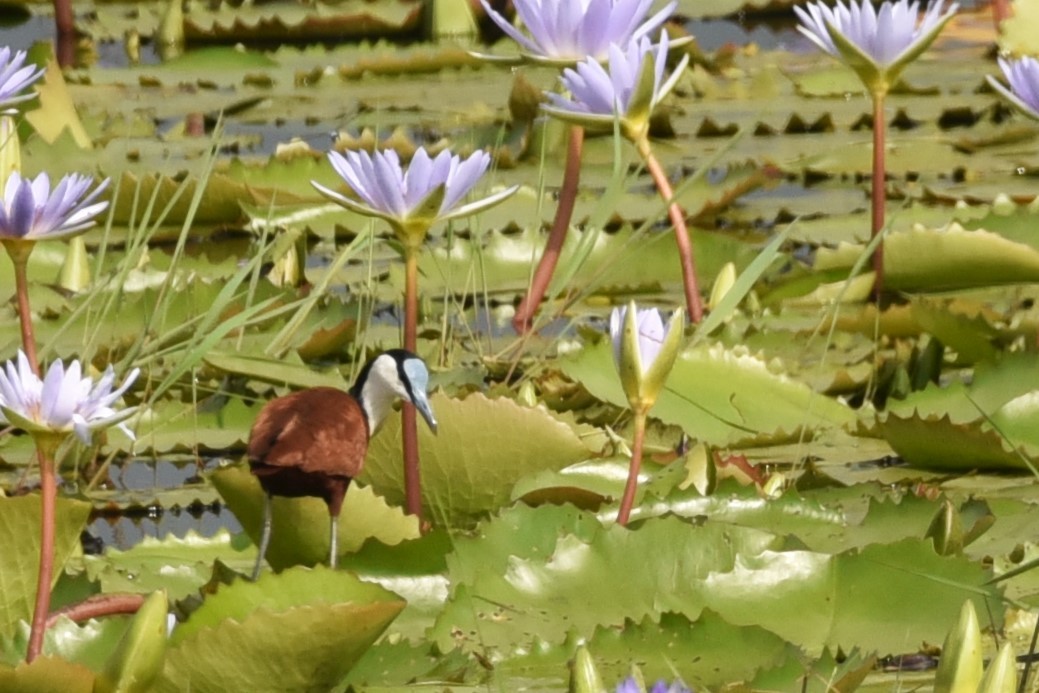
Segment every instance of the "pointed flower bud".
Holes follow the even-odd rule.
[[[683,330],[683,313],[681,309],[675,311],[665,328],[660,312],[655,309],[638,309],[633,301],[628,306],[615,308],[611,314],[610,331],[615,361],[621,378],[623,388],[633,411],[645,413],[653,406],[672,369],[680,347]]]
[[[1009,90],[1001,83],[991,76],[987,77],[988,83],[1000,94],[1020,111],[1031,118],[1039,120],[1039,62],[1035,58],[1026,56],[1012,61],[1000,58],[998,62],[1010,86]]]
[[[622,135],[636,143],[648,136],[649,122],[653,109],[671,91],[688,64],[688,56],[684,56],[675,71],[665,80],[664,76],[668,51],[666,36],[662,35],[659,43],[655,47],[647,38],[629,43],[625,48],[611,44],[607,68],[592,58],[580,63],[575,68],[564,70],[561,79],[570,96],[550,92],[546,94],[551,103],[542,107],[549,114],[566,121],[597,131],[612,130],[619,120]]]
[[[391,224],[402,243],[416,245],[423,241],[429,229],[436,223],[475,214],[499,203],[514,193],[517,185],[467,205],[459,204],[485,173],[490,163],[490,155],[480,150],[464,160],[446,150],[431,158],[424,148],[419,147],[406,172],[396,152],[391,150],[376,153],[374,157],[363,151],[350,151],[344,156],[335,151],[329,152],[329,159],[336,171],[361,200],[357,201],[312,181],[315,188],[334,202],[360,214],[384,219]]]
[[[850,1],[847,7],[839,0],[832,8],[821,2],[810,3],[804,7],[794,7],[801,23],[798,29],[824,51],[839,59],[855,71],[873,93],[886,93],[895,82],[905,67],[925,51],[956,12],[959,6],[954,3],[944,10],[945,0],[930,3],[918,24],[919,2],[906,0],[883,2],[877,9],[871,0]]]
[[[526,28],[529,36],[521,32],[490,6],[487,0],[481,0],[487,15],[510,37],[520,45],[522,58],[532,62],[564,67],[589,58],[596,61],[607,60],[611,44],[623,46],[657,30],[676,9],[678,3],[673,0],[650,18],[645,19],[654,0],[514,0],[513,4],[519,19]]]

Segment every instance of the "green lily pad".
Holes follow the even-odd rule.
[[[182,538],[170,536],[160,539],[145,537],[142,542],[125,551],[110,548],[100,555],[84,556],[84,562],[88,575],[100,582],[104,592],[150,592],[160,589],[166,590],[171,601],[177,601],[194,594],[212,578],[212,565],[218,560],[225,564],[245,570],[249,570],[255,561],[255,552],[246,540],[237,541],[224,528],[212,536],[203,537],[193,532]]]
[[[240,580],[208,597],[186,622],[178,625],[171,638],[163,676],[155,691],[242,691],[329,690],[335,687],[405,605],[393,594],[376,585],[363,582],[349,573],[324,569],[297,568],[279,574],[265,573],[256,584]]]
[[[911,230],[888,234],[884,241],[885,285],[889,290],[927,291],[1039,281],[1039,251],[1027,245],[1009,240],[997,234],[981,229],[969,231],[954,223],[943,229],[916,227]],[[835,250],[821,249],[816,254],[815,269],[824,271],[837,268],[851,268],[862,252],[864,246],[841,243]]]
[[[312,566],[327,561],[329,553],[329,516],[326,504],[319,498],[288,498],[276,496],[273,503],[273,520],[271,537],[266,560],[277,571],[296,565]],[[357,550],[370,537],[388,545],[393,545],[419,536],[418,519],[404,514],[400,508],[390,506],[370,487],[354,483],[348,490],[338,523],[339,555],[343,556]],[[264,494],[255,476],[250,473],[246,465],[233,465],[216,471],[209,477],[254,543],[258,545],[262,529]]]
[[[1039,408],[1034,405],[1034,384],[1039,376],[1039,359],[1030,353],[1007,357],[996,363],[979,363],[969,386],[957,381],[943,388],[933,385],[912,393],[903,400],[890,402],[887,410],[878,416],[881,431],[894,449],[912,465],[953,469],[981,469],[1004,468],[1027,469],[1039,459],[1039,442],[1034,432],[1039,424]]]
[[[0,499],[0,632],[9,632],[19,620],[30,621],[37,590],[37,577],[39,566],[41,506],[39,495],[33,495]],[[56,583],[67,560],[79,547],[80,535],[86,525],[91,508],[89,504],[59,497],[56,509],[53,581],[48,589]]]
[[[82,665],[72,663],[58,657],[41,656],[29,664],[21,664],[14,668],[0,667],[0,688],[6,692],[15,693],[93,693],[95,678],[94,673]]]
[[[430,400],[438,421],[438,433],[434,435],[420,424],[419,433],[423,502],[429,516],[452,526],[465,523],[508,502],[514,483],[524,476],[543,470],[560,469],[588,457],[588,449],[574,430],[542,409],[523,407],[507,398],[489,399],[481,394],[473,394],[461,400],[435,394]],[[400,417],[392,416],[370,443],[366,466],[358,480],[371,485],[391,503],[403,504],[403,470],[400,455]]]
[[[650,414],[662,421],[682,427],[690,436],[709,444],[724,445],[757,445],[795,439],[803,433],[850,425],[857,418],[852,410],[838,401],[812,391],[808,386],[780,373],[776,373],[763,361],[738,349],[728,350],[718,344],[690,347],[679,355],[665,388]],[[598,344],[587,346],[573,358],[561,361],[560,366],[568,376],[579,381],[595,396],[621,407],[628,406],[613,361],[612,350],[604,338]]]

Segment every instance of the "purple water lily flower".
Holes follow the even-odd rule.
[[[44,73],[44,69],[38,68],[33,64],[25,65],[27,55],[25,51],[18,51],[12,54],[10,47],[2,47],[0,51],[0,110],[4,110],[15,104],[31,99],[35,96],[34,92],[21,93],[25,89],[40,78]]]
[[[669,684],[663,680],[659,680],[649,689],[649,693],[693,693],[680,679]],[[619,683],[616,688],[616,693],[644,693],[645,690],[632,675]]]
[[[34,179],[23,178],[18,172],[12,172],[7,182],[0,205],[0,241],[34,241],[64,237],[89,228],[95,223],[94,218],[108,207],[108,201],[95,201],[97,197],[108,185],[108,178],[92,190],[93,178],[74,174],[64,176],[52,192],[49,175],[41,173]]]
[[[566,65],[589,58],[600,61],[607,59],[610,44],[625,45],[654,31],[676,10],[677,2],[673,0],[650,18],[645,18],[654,0],[513,0],[518,17],[529,33],[527,37],[490,6],[487,0],[481,0],[487,14],[503,31],[520,45],[524,58],[537,62]]]
[[[33,433],[75,433],[85,444],[89,444],[92,430],[117,425],[132,439],[134,434],[121,422],[134,413],[134,408],[118,410],[112,406],[126,391],[139,375],[139,369],[134,369],[119,388],[113,390],[115,375],[110,365],[96,383],[90,376],[83,377],[81,363],[73,359],[66,368],[60,359],[53,362],[42,379],[34,373],[25,354],[19,350],[17,362],[8,361],[0,372],[0,421]]]
[[[681,310],[676,311],[666,325],[660,312],[656,308],[640,309],[632,302],[627,305],[614,308],[610,318],[610,334],[615,362],[621,375],[622,384],[633,408],[646,408],[651,407],[672,368],[679,349],[682,335],[683,316]]]
[[[637,350],[636,355],[639,360],[639,371],[644,374],[655,361],[659,354],[667,332],[660,312],[656,308],[642,309],[635,308],[635,320],[637,328]],[[622,353],[623,331],[629,306],[620,306],[613,309],[610,319],[610,333],[615,361],[619,365],[622,359]]]
[[[987,78],[990,85],[999,93],[1025,114],[1039,121],[1039,62],[1035,58],[1026,56],[1016,60],[1008,60],[1000,58],[998,62],[1010,86],[1009,90],[997,80],[990,76]]]
[[[436,222],[467,216],[496,204],[515,192],[515,186],[467,205],[458,205],[486,172],[491,160],[487,152],[477,151],[464,160],[446,150],[431,158],[424,148],[418,148],[406,172],[396,152],[388,150],[371,155],[363,151],[350,151],[344,156],[334,151],[329,153],[329,158],[335,170],[362,200],[363,204],[312,181],[313,186],[331,200],[358,213],[385,219],[396,227],[405,226],[414,221],[429,226]]]
[[[869,0],[863,0],[858,4],[852,0],[845,6],[840,0],[832,8],[820,2],[810,3],[804,7],[793,7],[800,20],[799,31],[826,52],[849,64],[872,89],[880,80],[888,88],[902,69],[927,48],[958,8],[956,2],[945,8],[945,0],[930,3],[918,23],[920,2],[905,0],[883,2],[878,8]]]
[[[665,79],[668,43],[662,35],[660,42],[655,45],[647,38],[631,42],[624,47],[614,44],[609,47],[608,63],[606,67],[593,59],[584,60],[575,67],[564,70],[561,80],[569,92],[569,96],[551,92],[545,92],[552,105],[542,106],[551,115],[592,128],[611,129],[619,118],[625,136],[635,141],[648,133],[648,122],[653,109],[672,89],[688,63],[688,56],[684,56],[681,62],[669,78]]]

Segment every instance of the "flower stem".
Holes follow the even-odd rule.
[[[699,289],[692,247],[683,212],[678,203],[673,200],[673,190],[661,165],[652,152],[648,138],[644,137],[635,141],[638,151],[655,183],[662,198],[668,205],[669,217],[673,227],[678,248],[682,270],[684,291],[690,319],[693,323],[699,323],[703,315],[703,307]]]
[[[37,592],[32,620],[29,644],[27,652],[27,662],[31,662],[41,653],[50,607],[54,554],[55,526],[55,513],[57,486],[53,458],[38,447],[37,456],[41,473],[41,526],[39,568],[37,586]]]
[[[144,602],[147,595],[130,593],[107,593],[92,596],[78,603],[60,608],[51,613],[47,620],[47,628],[52,627],[60,617],[64,616],[78,623],[104,616],[127,614],[135,614]]]
[[[1001,25],[1003,21],[1009,19],[1012,15],[1012,11],[1008,0],[993,0],[992,4],[993,14],[993,20],[997,34],[1001,34]]]
[[[421,525],[422,508],[417,431],[417,417],[415,407],[411,403],[405,402],[402,407],[402,439],[404,463],[405,507],[407,512],[419,518]],[[408,244],[405,248],[406,278],[404,313],[404,348],[415,353],[417,348],[418,290],[418,248]]]
[[[629,468],[629,472],[617,519],[618,524],[623,526],[627,525],[632,507],[637,486],[643,451],[643,446],[647,417],[646,412],[636,411],[634,415],[634,436],[631,461]]]
[[[882,232],[885,221],[886,187],[885,138],[886,124],[884,114],[885,93],[879,90],[873,93],[873,141],[871,207],[871,238]],[[875,281],[873,289],[874,299],[879,300],[883,290],[883,279],[884,265],[883,242],[876,246],[872,259],[872,263],[875,274]]]
[[[556,213],[545,248],[534,274],[527,294],[520,303],[512,322],[517,333],[524,334],[531,328],[534,314],[543,299],[559,259],[571,221],[580,179],[580,170],[584,136],[584,127],[572,124],[569,128],[566,163]]]
[[[39,368],[28,291],[27,268],[28,253],[19,252],[10,254],[14,265],[18,311],[24,352],[34,373],[39,375]]]

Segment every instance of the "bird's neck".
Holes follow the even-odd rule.
[[[374,434],[391,410],[394,400],[399,396],[391,384],[398,377],[395,362],[388,357],[379,357],[364,369],[351,389],[351,393],[358,402],[366,416],[370,434]]]

